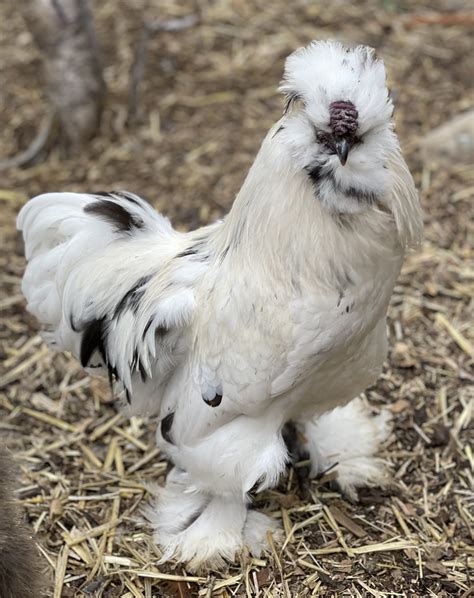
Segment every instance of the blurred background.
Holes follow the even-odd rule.
[[[130,596],[259,595],[384,596],[391,592],[413,596],[468,596],[472,578],[472,453],[469,444],[473,397],[471,304],[473,293],[472,197],[474,193],[473,40],[474,13],[470,2],[451,0],[424,2],[385,0],[340,1],[174,0],[92,0],[91,9],[100,53],[98,125],[85,142],[74,144],[56,115],[53,119],[44,62],[52,52],[28,1],[0,3],[0,231],[1,251],[0,340],[0,435],[18,456],[22,474],[19,495],[38,539],[55,596]],[[389,405],[394,416],[394,431],[387,452],[393,467],[393,487],[366,493],[355,506],[321,483],[314,482],[311,500],[298,494],[291,472],[280,488],[258,499],[283,521],[288,540],[282,553],[190,581],[182,567],[155,567],[159,554],[138,514],[148,495],[143,480],[161,482],[167,466],[154,447],[152,425],[118,416],[107,388],[85,375],[71,358],[49,352],[42,342],[35,321],[25,312],[19,284],[24,265],[22,245],[14,224],[17,211],[30,196],[47,191],[96,191],[127,189],[145,197],[180,229],[194,228],[226,214],[269,127],[281,116],[283,101],[277,91],[286,55],[317,37],[372,45],[386,65],[401,145],[420,192],[426,223],[424,246],[408,258],[390,308],[391,352],[382,378],[367,394],[375,406]],[[332,520],[318,501],[332,509]],[[148,577],[136,573],[146,568]]]

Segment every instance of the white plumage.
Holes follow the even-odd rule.
[[[367,47],[348,49],[335,42],[316,42],[288,57],[282,88],[289,100],[285,114],[269,132],[226,220],[190,233],[178,233],[142,199],[125,192],[94,195],[63,193],[42,195],[28,202],[19,215],[18,226],[23,231],[28,263],[22,287],[31,312],[48,327],[48,338],[61,350],[72,351],[88,369],[101,370],[120,383],[134,413],[160,416],[156,440],[175,465],[149,514],[165,558],[178,558],[195,568],[232,559],[245,544],[256,554],[264,547],[267,530],[275,530],[275,523],[263,514],[247,509],[249,490],[275,486],[289,458],[281,430],[290,420],[304,431],[314,475],[338,460],[340,488],[353,495],[356,486],[383,482],[384,469],[374,455],[387,430],[386,417],[371,418],[360,402],[349,402],[377,378],[386,354],[386,309],[406,248],[420,240],[422,224],[417,195],[394,132],[383,64]]]

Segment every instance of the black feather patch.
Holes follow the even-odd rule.
[[[87,323],[83,331],[80,350],[80,359],[82,367],[86,367],[92,355],[97,350],[106,364],[107,364],[107,360],[105,350],[105,338],[106,334],[105,327],[105,318],[101,318],[99,319],[94,319]]]
[[[101,197],[113,199],[113,195],[112,192],[100,191],[92,192],[88,194],[95,196],[96,197]]]
[[[145,339],[147,333],[151,326],[153,322],[153,318],[149,320],[146,325],[142,335],[142,340]]]
[[[90,195],[111,199],[113,200],[117,198],[123,199],[128,201],[136,205],[140,206],[140,203],[136,197],[132,194],[125,191],[113,191],[109,192],[102,191],[90,193]],[[139,198],[144,202],[149,203],[143,198]]]
[[[208,260],[210,256],[208,248],[206,244],[207,236],[194,240],[193,244],[188,247],[176,255],[176,258],[190,257],[194,260],[204,262]]]
[[[206,250],[205,244],[203,240],[199,240],[181,252],[176,255],[177,258],[181,258],[191,256],[197,256],[193,259],[196,259],[202,261],[209,259],[209,254]]]
[[[98,319],[93,319],[86,324],[83,329],[80,350],[80,359],[82,367],[92,367],[89,362],[93,354],[97,351],[101,357],[104,365],[107,369],[110,388],[113,396],[114,388],[114,381],[119,379],[118,373],[116,367],[111,365],[106,350],[106,344],[108,331],[107,326],[108,322],[105,316]],[[137,353],[135,353],[131,369],[139,372],[143,381],[146,379],[146,373]],[[127,402],[131,403],[130,389],[125,388],[125,394]]]
[[[351,186],[349,187],[343,187],[336,179],[333,170],[324,169],[325,164],[316,163],[305,166],[305,170],[317,190],[324,181],[328,181],[331,185],[336,193],[339,193],[359,202],[364,202],[373,205],[378,199],[378,195],[370,190],[359,189]]]
[[[155,336],[158,338],[162,338],[171,330],[165,326],[161,325],[157,327],[155,331]]]
[[[114,195],[126,200],[136,205],[140,205],[139,201],[131,194],[128,193],[123,191],[114,191],[113,194]]]
[[[170,433],[174,418],[174,412],[171,412],[166,416],[162,419],[160,428],[162,436],[167,443],[174,444],[171,438]]]
[[[84,208],[84,212],[97,216],[107,222],[115,228],[116,232],[123,232],[130,233],[135,229],[142,229],[144,226],[144,222],[136,216],[132,214],[121,205],[113,201],[109,201],[105,199],[101,199],[97,201],[87,204]]]
[[[220,405],[223,398],[221,394],[216,393],[214,397],[211,399],[207,399],[203,397],[204,402],[207,404],[212,407],[216,407]]]
[[[335,178],[333,170],[327,173],[327,177],[330,181],[335,191],[345,195],[360,202],[365,202],[372,206],[378,199],[378,195],[374,192],[370,190],[359,189],[352,186],[348,187],[343,187]]]
[[[317,187],[321,181],[323,177],[323,165],[318,163],[314,165],[309,165],[305,167],[309,177],[315,186]]]
[[[118,374],[116,368],[112,366],[109,364],[107,364],[109,383],[109,385],[113,396],[113,390],[114,380],[118,379]]]
[[[250,489],[247,490],[247,494],[249,498],[253,501],[255,499],[255,495],[258,491],[259,487],[265,482],[265,475],[261,475],[255,482]],[[254,509],[255,505],[251,504],[248,508],[250,509]]]
[[[122,298],[117,305],[114,312],[114,318],[118,318],[124,310],[128,308],[132,310],[136,314],[140,302],[146,290],[145,288],[144,288],[153,275],[148,275],[140,278],[137,282]]]
[[[144,366],[142,362],[139,357],[137,349],[136,351],[135,349],[132,361],[130,364],[130,369],[132,372],[137,371],[139,372],[141,379],[143,383],[146,382],[147,378],[148,377]]]
[[[190,247],[176,255],[177,258],[185,257],[187,256],[196,255],[198,251],[196,247]]]
[[[354,187],[348,187],[343,190],[343,193],[356,200],[360,202],[365,202],[372,205],[378,200],[378,196],[375,192],[367,190],[358,189]]]

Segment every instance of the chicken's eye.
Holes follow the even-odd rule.
[[[315,128],[315,135],[317,143],[321,145],[330,150],[333,150],[333,154],[335,151],[335,144],[333,136],[329,133],[325,131]]]

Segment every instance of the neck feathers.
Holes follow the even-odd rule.
[[[314,186],[308,172],[301,169],[293,159],[286,145],[279,140],[277,124],[268,134],[223,226],[218,231],[217,245],[219,253],[246,259],[256,268],[261,264],[264,269],[281,269],[300,270],[310,263],[317,264],[324,260],[324,256],[339,256],[343,259],[369,258],[369,254],[385,252],[401,254],[407,246],[416,244],[421,236],[421,214],[415,188],[410,174],[399,152],[392,157],[388,164],[393,180],[391,196],[382,209],[379,204],[368,205],[365,210],[354,214],[338,214],[328,210],[315,194]]]

